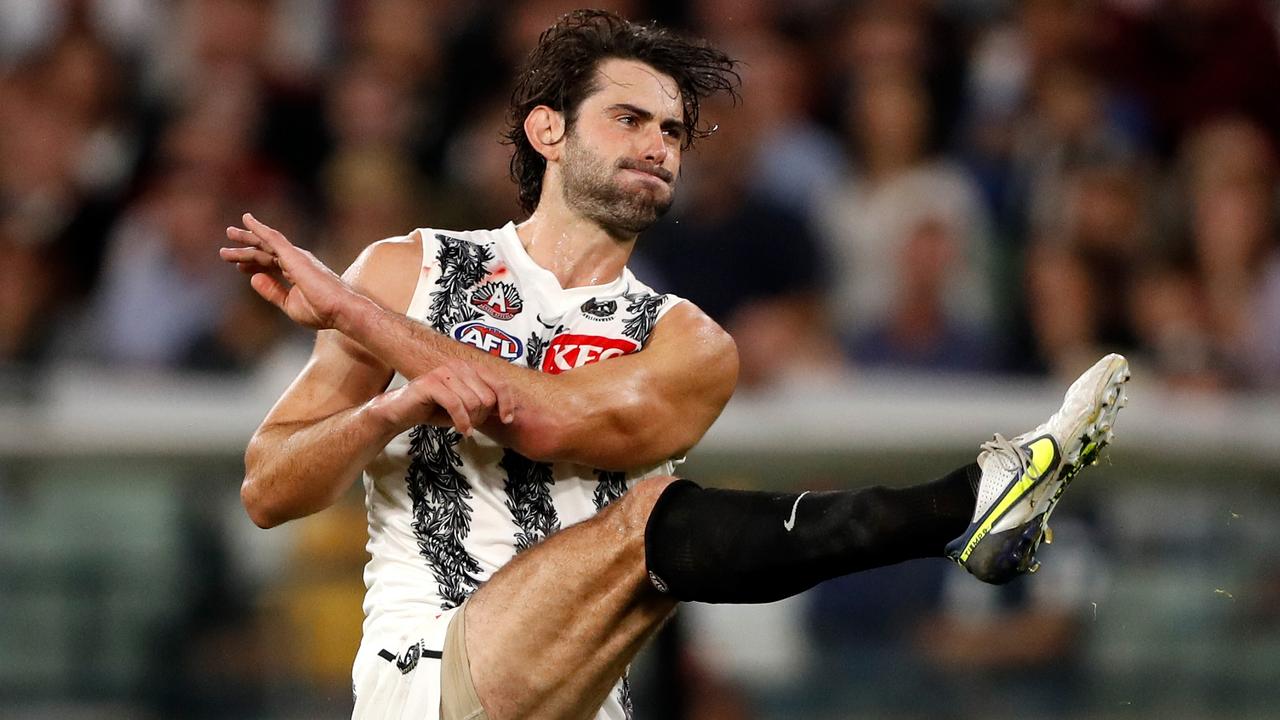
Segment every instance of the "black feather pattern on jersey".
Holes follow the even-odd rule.
[[[625,472],[618,471],[607,471],[598,469],[594,471],[599,481],[593,493],[593,501],[597,512],[625,494],[628,490]]]
[[[504,491],[507,497],[505,504],[519,530],[515,535],[516,553],[522,552],[560,529],[560,522],[551,497],[551,485],[555,482],[551,464],[533,461],[510,449],[506,449],[499,465],[508,474],[504,484]]]
[[[623,676],[621,684],[618,691],[618,698],[624,712],[625,720],[632,720],[633,716],[633,708],[630,683],[629,682],[629,673]]]
[[[471,526],[471,512],[468,502],[472,497],[470,486],[465,476],[458,469],[463,462],[454,447],[463,436],[452,428],[419,425],[410,432],[410,465],[407,478],[408,491],[413,505],[413,528],[421,555],[426,559],[438,583],[443,609],[459,606],[480,584],[478,578],[481,568],[475,558],[466,551],[464,543]]]
[[[494,259],[493,252],[489,246],[477,244],[441,234],[435,234],[440,246],[436,259],[441,268],[441,274],[437,282],[438,289],[431,292],[431,304],[427,319],[431,326],[439,332],[447,334],[453,326],[461,322],[480,318],[479,312],[472,307],[468,300],[468,291],[478,284],[489,272],[486,265]]]
[[[536,332],[532,332],[525,343],[527,368],[536,370],[540,369],[541,364],[548,342],[540,335]]]
[[[539,316],[538,321],[543,326],[547,332],[543,334],[532,332],[526,342],[526,358],[527,366],[531,369],[539,370],[546,350],[549,345],[551,338],[568,330],[567,326],[544,323]]]
[[[629,301],[626,311],[632,315],[624,321],[623,334],[634,340],[642,346],[646,344],[656,322],[658,313],[670,297],[666,295],[642,294],[627,294],[623,296]]]

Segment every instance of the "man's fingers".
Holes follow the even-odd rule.
[[[228,239],[248,246],[260,248],[268,252],[271,250],[265,247],[261,238],[251,231],[241,228],[233,226],[229,226],[226,230],[226,234]]]
[[[462,401],[473,426],[480,426],[488,416],[492,407],[477,390],[476,385],[480,384],[478,379],[470,369],[460,365],[446,367],[442,377],[443,381]]]
[[[251,286],[259,295],[272,304],[279,308],[284,309],[285,302],[288,295],[288,289],[280,279],[271,273],[263,272],[253,272],[250,281]]]
[[[219,258],[231,263],[255,265],[261,266],[265,270],[275,270],[277,266],[273,255],[253,247],[224,248],[219,249]]]
[[[483,408],[483,414],[486,419],[495,408],[497,398],[494,392],[476,370],[465,363],[455,363],[448,366],[451,372],[455,373],[460,382],[464,383],[468,389],[477,399],[477,408]],[[478,423],[482,421],[477,419]]]
[[[481,422],[486,419],[493,413],[497,411],[497,397],[494,391],[476,375],[473,372],[469,377],[463,378],[470,390],[478,399],[479,405],[478,407],[483,409],[483,419],[477,417],[477,423]]]
[[[225,232],[228,239],[237,242],[247,245],[255,246],[261,246],[261,241],[251,231],[235,226],[228,226]]]
[[[479,366],[476,371],[483,383],[492,391],[496,398],[496,409],[500,420],[505,424],[511,424],[515,418],[515,400],[508,383],[496,373],[487,367]]]
[[[440,385],[432,394],[432,399],[448,413],[455,428],[465,436],[470,436],[473,428],[469,412],[465,404],[450,385]]]
[[[310,283],[303,282],[315,290],[315,283],[321,281],[321,276],[329,276],[332,281],[340,281],[338,275],[325,265],[310,252],[293,244],[281,233],[260,222],[249,213],[245,213],[242,218],[250,230],[240,230],[236,228],[228,228],[228,236],[258,248],[274,257],[276,265],[284,271],[286,279],[292,283],[296,283],[295,273],[310,279]]]
[[[259,221],[250,213],[243,213],[242,219],[248,229],[260,239],[264,248],[274,252],[292,246],[283,234]]]

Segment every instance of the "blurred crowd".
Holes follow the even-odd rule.
[[[1280,389],[1280,247],[1277,243],[1280,118],[1280,3],[1257,0],[612,0],[594,3],[708,38],[743,61],[740,102],[711,102],[703,114],[720,128],[687,158],[675,209],[641,239],[633,267],[653,286],[691,298],[731,331],[739,343],[745,387],[783,386],[875,368],[1070,375],[1106,349],[1126,351],[1174,386],[1199,389]],[[340,269],[370,242],[421,226],[458,229],[498,226],[521,215],[508,174],[509,148],[500,143],[511,73],[542,31],[573,3],[487,0],[0,0],[0,366],[34,369],[65,361],[162,369],[249,373],[279,350],[307,342],[216,258],[225,227],[249,209]]]

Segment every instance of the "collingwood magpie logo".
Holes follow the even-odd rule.
[[[584,315],[596,320],[605,320],[614,315],[617,309],[617,302],[612,300],[604,301],[600,301],[595,298],[591,298],[581,306],[581,310]]]
[[[471,305],[499,320],[509,320],[522,311],[523,303],[518,291],[511,283],[491,282],[478,287],[472,294],[470,300]]]
[[[421,656],[422,649],[421,642],[410,645],[399,658],[391,650],[384,649],[380,650],[378,655],[389,662],[393,663],[402,674],[406,674],[412,671],[416,666]]]

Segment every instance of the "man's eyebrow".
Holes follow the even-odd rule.
[[[634,115],[643,120],[648,121],[655,117],[654,113],[634,105],[627,103],[616,103],[605,108],[605,112],[610,112],[622,110]],[[683,129],[684,125],[683,121],[674,117],[670,117],[663,120],[659,125],[665,130],[677,128]]]
[[[617,103],[604,108],[608,112],[622,110],[634,115],[643,120],[649,120],[654,117],[654,113],[628,103]]]

